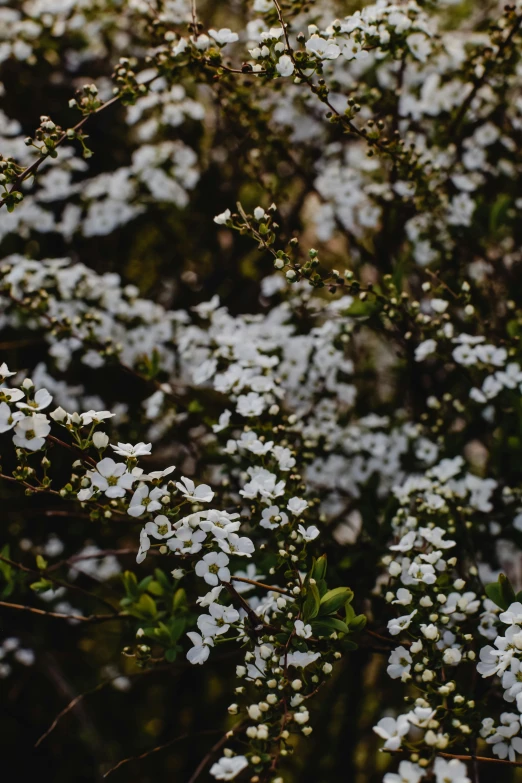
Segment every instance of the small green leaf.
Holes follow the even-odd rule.
[[[30,587],[32,590],[38,593],[46,592],[48,590],[52,589],[52,583],[48,580],[42,579],[38,581],[31,584]]]
[[[312,566],[311,575],[316,581],[320,580],[325,579],[326,575],[327,565],[327,558],[326,554],[322,554],[318,559],[314,561]]]
[[[342,621],[333,617],[327,617],[312,621],[311,625],[313,634],[316,636],[329,636],[334,632],[345,634],[349,632],[348,626]]]
[[[175,661],[177,656],[177,650],[174,648],[170,648],[165,651],[165,658],[167,662],[171,663]]]
[[[137,580],[136,576],[133,572],[129,571],[125,571],[122,575],[122,579],[127,596],[132,597],[137,596],[138,593],[137,588]]]
[[[132,606],[129,610],[130,614],[141,619],[154,619],[158,613],[156,603],[152,597],[145,593],[140,596],[139,601]]]
[[[174,611],[178,610],[181,608],[186,606],[186,591],[182,588],[180,588],[174,593],[172,606]]]
[[[303,608],[303,620],[305,623],[317,616],[321,601],[319,592],[317,586],[313,584],[308,584],[307,592]]]
[[[163,595],[165,591],[163,587],[158,581],[154,580],[150,582],[148,588],[148,592],[155,596],[159,596]]]
[[[509,580],[504,574],[500,574],[497,582],[485,586],[485,592],[488,598],[501,608],[507,610],[510,604],[516,602],[516,596]]]
[[[46,560],[39,554],[36,557],[36,564],[38,569],[40,570],[44,570],[46,569],[48,564]]]
[[[319,615],[322,616],[332,614],[336,612],[348,602],[350,602],[353,598],[353,592],[350,588],[344,587],[339,587],[325,593],[321,600],[320,604]]]
[[[353,619],[347,623],[349,627],[350,631],[360,631],[365,627],[367,622],[367,618],[364,614],[360,614]]]

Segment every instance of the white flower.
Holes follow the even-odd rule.
[[[214,493],[208,485],[203,484],[196,487],[192,479],[181,476],[181,482],[176,482],[176,486],[185,498],[195,500],[199,502],[209,502],[214,498]]]
[[[150,547],[150,541],[144,528],[140,533],[140,542],[139,549],[137,554],[136,561],[138,564],[144,561],[146,557],[146,554]]]
[[[80,415],[81,420],[83,427],[93,423],[100,423],[104,420],[115,416],[116,414],[109,411],[100,411],[90,410]]]
[[[227,632],[231,623],[239,621],[239,613],[232,607],[227,607],[213,602],[209,607],[209,615],[199,615],[197,624],[204,637],[212,637],[223,634]]]
[[[140,442],[135,445],[128,443],[122,443],[118,442],[117,447],[111,444],[111,448],[114,449],[115,453],[126,458],[134,458],[145,455],[149,455],[151,452],[152,444],[148,443]]]
[[[397,604],[405,606],[409,605],[412,601],[413,597],[411,592],[406,588],[398,588],[396,595],[396,599],[391,602],[393,604]]]
[[[232,533],[236,532],[240,527],[239,515],[212,509],[206,512],[202,512],[203,519],[200,522],[200,528],[206,532],[211,532],[215,539],[227,538]]]
[[[247,537],[241,537],[234,533],[230,533],[226,539],[218,539],[218,544],[225,553],[250,557],[254,550],[254,543]]]
[[[417,612],[415,609],[411,614],[392,619],[388,623],[388,632],[393,636],[397,635],[409,627],[413,618]]]
[[[420,783],[426,771],[417,764],[405,760],[400,762],[399,766],[398,773],[387,772],[383,779],[383,783]]]
[[[314,653],[306,652],[292,652],[287,657],[287,664],[300,668],[305,668],[322,656],[319,652]],[[281,663],[284,663],[284,657],[281,659]]]
[[[142,484],[135,490],[126,513],[133,517],[140,517],[146,511],[150,513],[161,509],[160,498],[164,495],[164,491],[159,487],[154,487],[150,491],[148,485]]]
[[[389,658],[387,670],[388,675],[393,679],[401,678],[403,682],[409,679],[411,670],[412,658],[409,651],[404,646],[400,646],[391,653]]]
[[[21,409],[27,409],[35,411],[41,411],[48,407],[52,401],[52,397],[46,389],[41,389],[36,392],[33,401],[21,402],[17,402],[16,405]]]
[[[276,67],[276,69],[282,77],[287,77],[291,75],[294,71],[294,64],[291,58],[288,55],[284,54],[280,57]]]
[[[285,481],[277,481],[276,475],[263,468],[254,467],[256,468],[248,468],[248,473],[251,477],[251,481],[247,482],[242,490],[240,490],[240,494],[247,499],[252,499],[256,498],[258,494],[262,497],[272,500],[284,493]]]
[[[302,525],[298,525],[298,531],[306,542],[310,542],[319,536],[319,530],[316,526],[312,525],[305,529]]]
[[[16,402],[24,398],[25,395],[23,390],[19,389],[9,389],[5,387],[0,387],[0,398],[4,397],[10,402]]]
[[[226,209],[224,212],[214,217],[214,221],[216,224],[223,225],[231,218],[231,213],[230,209]]]
[[[298,724],[302,725],[308,722],[309,718],[309,713],[306,709],[302,711],[294,713],[294,719]]]
[[[462,659],[462,654],[460,649],[456,648],[449,648],[444,651],[443,656],[444,663],[448,665],[455,666],[459,664]]]
[[[499,618],[503,623],[511,625],[515,624],[522,625],[522,603],[517,601],[511,604],[506,611],[500,614]]]
[[[250,392],[247,394],[238,396],[236,408],[238,413],[243,416],[246,417],[260,416],[263,412],[266,406],[264,397],[255,392]]]
[[[520,715],[512,713],[502,713],[500,717],[501,723],[495,730],[494,733],[486,738],[486,742],[492,745],[492,750],[495,755],[502,759],[509,758],[510,761],[516,761],[516,754],[522,753],[522,738],[516,736],[520,729]]]
[[[322,38],[319,35],[315,34],[306,42],[306,49],[312,54],[321,59],[335,59],[340,55],[341,51],[338,45]]]
[[[231,411],[227,409],[220,416],[217,424],[212,425],[212,429],[214,433],[218,433],[227,428],[230,422],[231,416]]]
[[[92,441],[93,439],[93,444],[96,448],[100,450],[106,448],[109,442],[109,437],[105,432],[98,431],[93,434]]]
[[[9,405],[5,402],[0,402],[0,433],[6,432],[15,426],[19,422],[26,416],[20,411],[12,411]]]
[[[161,471],[154,471],[148,474],[143,473],[140,477],[142,481],[151,480],[158,480],[165,477],[170,474],[175,470],[175,466],[170,466]]]
[[[300,516],[303,512],[308,506],[307,501],[297,497],[292,497],[287,504],[287,508],[296,516]]]
[[[124,497],[127,490],[131,489],[136,477],[127,471],[125,463],[117,463],[111,458],[105,458],[96,464],[96,470],[88,473],[92,485],[105,494],[107,497],[112,498]]]
[[[33,650],[29,649],[19,648],[14,654],[14,658],[20,663],[25,666],[32,666],[35,661],[35,655]]]
[[[0,366],[0,381],[3,381],[2,382],[7,378],[16,375],[16,372],[10,372],[7,365],[4,361]]]
[[[304,638],[310,638],[312,635],[312,629],[310,624],[306,624],[306,626],[302,620],[295,620],[294,625],[295,631],[297,636]]]
[[[382,719],[373,727],[373,731],[385,740],[384,748],[390,750],[397,750],[401,747],[402,737],[408,733],[410,726],[408,719],[405,715],[400,715],[396,720],[390,717],[386,717]]]
[[[263,509],[261,516],[260,526],[266,529],[274,529],[280,526],[288,523],[288,517],[286,513],[279,510],[279,506],[270,506]]]
[[[50,424],[45,414],[36,413],[25,417],[16,423],[13,438],[13,442],[15,446],[33,451],[38,450],[44,446],[46,437],[50,432]]]
[[[203,596],[198,597],[196,601],[197,604],[204,607],[209,606],[217,601],[223,589],[223,585],[219,585],[214,587],[207,593]]]
[[[195,632],[188,632],[187,635],[194,646],[187,652],[186,656],[191,664],[203,664],[208,659],[210,651],[210,646],[214,645],[213,638],[207,638],[203,639],[201,635]]]
[[[205,582],[212,586],[218,585],[218,580],[230,582],[230,572],[227,566],[229,562],[228,556],[223,552],[211,552],[207,554],[196,564],[195,571],[198,576],[204,578]]]
[[[436,783],[471,783],[470,779],[467,775],[467,770],[465,765],[457,759],[452,759],[448,761],[439,756],[435,760],[433,771],[434,771],[436,778]]]
[[[208,31],[210,36],[220,45],[223,46],[229,43],[235,42],[239,40],[238,34],[231,31],[230,28],[223,28],[218,31],[211,29]]]
[[[145,526],[145,530],[147,533],[155,538],[160,540],[168,538],[173,535],[173,532],[170,520],[164,515],[159,515],[152,521],[147,522]]]
[[[421,631],[424,637],[431,641],[436,641],[439,637],[439,630],[435,624],[431,623],[431,624],[420,624]]]
[[[423,361],[426,357],[435,352],[437,348],[437,344],[435,340],[431,339],[427,339],[418,345],[415,350],[414,357],[417,362]]]
[[[410,531],[404,535],[401,539],[398,544],[389,547],[391,551],[395,551],[406,552],[410,551],[414,546],[417,535],[416,531]]]
[[[222,757],[218,762],[214,763],[210,769],[210,774],[218,780],[232,780],[249,765],[246,756],[235,756],[230,758],[226,757]]]
[[[206,533],[201,530],[195,530],[189,526],[183,525],[175,531],[175,536],[168,540],[167,545],[172,551],[178,551],[185,554],[194,554],[202,550],[202,544],[206,537]]]

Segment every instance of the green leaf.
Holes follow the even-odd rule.
[[[172,588],[172,583],[169,579],[165,572],[158,568],[157,567],[154,571],[155,578],[157,582],[159,582],[162,587],[167,591]]]
[[[148,588],[148,592],[155,596],[159,596],[163,595],[165,591],[163,587],[158,581],[154,580],[150,582]]]
[[[516,602],[516,596],[509,580],[504,574],[500,574],[497,582],[485,586],[485,592],[488,598],[501,608],[507,610],[510,604]]]
[[[171,618],[168,625],[170,636],[171,642],[177,642],[182,635],[185,629],[186,623],[186,619],[183,617],[176,618]]]
[[[30,587],[32,590],[38,593],[45,592],[50,589],[52,589],[52,582],[46,579],[42,579],[38,581],[31,584]]]
[[[39,554],[36,557],[36,564],[38,569],[40,570],[44,570],[46,569],[48,564],[46,560]]]
[[[186,591],[182,588],[180,588],[174,593],[172,606],[174,611],[178,610],[185,607],[187,602],[186,599]]]
[[[303,620],[305,623],[317,616],[321,601],[319,592],[317,586],[309,583],[303,609]]]
[[[10,565],[0,560],[0,573],[8,584],[12,581],[12,574],[13,570]],[[4,558],[10,559],[10,550],[9,545],[6,544],[2,549],[0,553]]]
[[[353,598],[353,591],[347,587],[338,587],[327,592],[321,599],[320,604],[319,615],[322,616],[332,614],[336,612],[348,602],[350,602]]]
[[[311,576],[317,581],[324,580],[326,576],[327,564],[327,558],[326,554],[322,554],[317,560],[314,560],[311,571]]]
[[[125,571],[122,575],[122,579],[127,596],[131,597],[135,597],[138,593],[137,586],[137,580],[136,576],[133,572],[129,571]]]
[[[165,651],[165,658],[167,662],[171,663],[175,661],[177,656],[177,650],[174,648],[170,648]]]
[[[325,617],[311,622],[312,631],[315,636],[329,636],[334,632],[345,634],[349,632],[348,626],[342,621],[333,617]]]
[[[149,575],[141,580],[138,584],[137,587],[139,593],[145,592],[148,588],[150,584],[153,580],[153,576]]]
[[[350,631],[360,631],[366,626],[367,622],[367,617],[363,614],[359,614],[354,619],[347,623],[349,627]]]
[[[140,596],[139,601],[132,606],[129,610],[130,614],[141,619],[154,619],[158,613],[156,603],[152,597],[145,593]]]

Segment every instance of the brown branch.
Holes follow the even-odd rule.
[[[0,555],[0,561],[2,561],[14,568],[26,573],[33,574],[39,577],[44,576],[46,577],[55,584],[77,592],[90,598],[93,598],[105,604],[115,614],[119,613],[110,603],[102,597],[92,593],[77,585],[72,584],[64,580],[58,579],[50,575],[47,569],[42,569],[38,570],[23,565],[4,556]]]
[[[284,595],[290,596],[289,592],[281,588],[277,587],[268,585],[257,581],[242,577],[232,576],[230,581],[238,581],[250,584],[254,586],[260,587],[267,590],[283,594]]]
[[[50,155],[47,153],[36,160],[16,177],[9,191],[9,194],[17,190],[24,181],[30,176],[34,176],[42,164]],[[84,117],[71,129],[76,132],[81,129],[92,116],[97,114],[119,100],[121,96],[115,96],[105,103],[97,109]],[[56,142],[54,149],[61,144],[68,138],[66,130]],[[0,199],[0,209],[8,201],[7,197]]]
[[[47,569],[49,571],[53,571],[58,569],[64,565],[68,565],[71,566],[78,562],[86,560],[101,558],[112,555],[116,556],[130,554],[135,554],[139,551],[134,548],[123,548],[121,549],[112,549],[100,550],[100,552],[88,554],[71,556],[70,558],[64,559],[54,564]],[[150,550],[148,554],[157,554],[156,550]]]
[[[219,729],[210,729],[192,733],[188,732],[178,736],[139,755],[131,756],[121,760],[104,774],[102,778],[106,778],[122,766],[130,762],[144,759],[155,753],[163,750],[180,741],[187,739],[192,739],[198,736],[204,736],[219,733]]]
[[[509,765],[513,767],[522,767],[522,762],[518,762],[490,757],[471,755],[454,754],[438,751],[437,750],[437,755],[449,759],[456,759],[469,762],[475,762],[493,763],[505,765]],[[401,750],[382,749],[382,752],[393,754],[401,754],[406,753],[409,751]]]
[[[103,681],[92,688],[76,696],[67,704],[65,708],[60,711],[46,731],[39,737],[34,746],[36,748],[49,736],[56,727],[61,719],[63,717],[77,706],[84,698],[101,690],[115,680],[122,676],[129,678],[139,677],[160,671],[164,671],[170,667],[163,666],[132,673],[128,674],[118,674]]]
[[[264,622],[262,618],[257,615],[249,605],[237,591],[230,582],[222,582],[223,585],[231,595],[232,599],[236,601],[243,608],[247,615],[253,630],[256,635],[259,635],[263,630],[263,629],[268,627]]]
[[[493,70],[496,63],[500,60],[506,49],[511,43],[522,24],[522,14],[516,20],[508,35],[499,46],[494,59],[488,61],[484,67],[484,72],[481,77],[477,79],[471,91],[462,103],[456,116],[448,131],[449,136],[452,137],[459,128],[462,121],[473,100],[481,87],[485,85],[490,74]]]
[[[231,730],[225,733],[220,739],[208,752],[204,757],[187,783],[194,783],[202,773],[212,757],[227,741],[231,736],[241,730],[245,725],[247,721],[242,721],[234,726]]]
[[[58,619],[72,620],[87,623],[96,623],[129,618],[131,616],[122,613],[107,615],[92,615],[86,616],[51,612],[39,609],[35,607],[0,601],[0,606],[43,616],[52,617]]]

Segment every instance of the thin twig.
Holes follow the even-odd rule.
[[[155,753],[163,750],[180,741],[187,739],[192,739],[198,736],[203,736],[217,733],[221,730],[215,729],[211,729],[193,733],[185,733],[174,738],[163,744],[157,746],[139,755],[131,756],[121,760],[104,774],[102,778],[106,778],[122,766],[132,761],[144,759]]]
[[[518,762],[490,757],[472,755],[454,754],[438,751],[437,750],[437,755],[445,758],[454,759],[470,762],[475,762],[493,763],[505,765],[509,765],[513,767],[522,767],[522,762]],[[382,749],[382,752],[393,754],[399,754],[406,753],[409,751],[401,750]]]
[[[241,730],[247,721],[242,721],[234,726],[231,730],[225,733],[220,739],[208,752],[201,761],[193,774],[188,781],[188,783],[194,783],[202,773],[212,757],[227,741],[233,734]]]
[[[17,190],[24,181],[30,176],[34,176],[42,164],[50,155],[46,154],[40,157],[20,173],[13,183],[9,191],[9,194]],[[120,100],[120,96],[115,96],[100,106],[99,108],[83,117],[72,129],[75,132],[81,129],[92,116],[97,114],[111,105]],[[55,148],[62,144],[68,138],[66,130],[55,143]],[[8,198],[7,196],[0,200],[0,208],[7,202]]]
[[[103,681],[92,688],[76,696],[67,704],[65,708],[60,711],[46,731],[39,737],[34,746],[36,748],[49,736],[56,727],[61,719],[63,717],[77,706],[78,703],[86,697],[95,693],[101,690],[106,686],[110,684],[115,680],[123,676],[130,678],[138,677],[171,668],[163,666],[126,674],[118,674]]]
[[[289,592],[281,588],[265,584],[248,578],[240,577],[236,576],[232,576],[230,581],[238,581],[256,586],[274,592],[280,593],[285,595],[290,596]]]
[[[4,562],[10,566],[26,573],[33,574],[39,577],[44,576],[46,577],[55,584],[80,593],[90,598],[93,598],[103,603],[112,610],[115,615],[119,612],[106,600],[102,597],[92,593],[79,586],[54,577],[49,574],[47,569],[42,569],[38,570],[23,565],[4,556],[0,555],[0,561]]]
[[[87,623],[93,623],[104,622],[114,620],[126,619],[131,616],[122,613],[107,615],[90,615],[88,616],[51,612],[29,606],[0,601],[0,607],[4,607],[39,615],[51,617],[58,619],[72,620]]]

